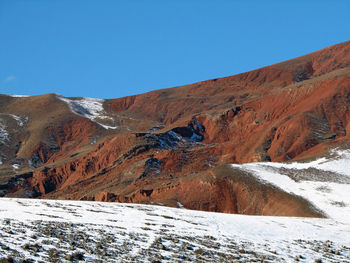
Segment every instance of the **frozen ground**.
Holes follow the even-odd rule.
[[[19,116],[12,114],[8,114],[11,116],[15,119],[18,125],[18,126],[22,127],[28,120],[28,117],[26,116]]]
[[[6,125],[3,123],[1,119],[0,120],[0,144],[4,144],[9,141],[9,135],[6,129]]]
[[[271,183],[287,192],[301,196],[309,200],[316,207],[323,211],[325,215],[338,221],[350,223],[350,150],[339,150],[335,149],[330,152],[328,157],[321,158],[314,161],[308,162],[274,163],[249,163],[241,165],[235,164],[231,166],[241,169],[251,173],[262,180],[260,181]]]
[[[350,262],[350,180],[350,169],[350,151],[333,150],[329,157],[306,163],[255,163],[232,166],[250,172],[265,182],[272,183],[285,190],[306,198],[327,215],[328,219],[250,216],[214,213],[147,205],[91,202],[0,198],[0,263],[7,262],[68,262],[81,260],[87,262],[297,262]]]
[[[350,224],[329,219],[248,216],[195,211],[147,205],[89,202],[22,199],[4,199],[0,200],[0,258],[12,258],[17,262],[67,262],[81,259],[87,262],[191,262],[255,262],[293,262],[297,260],[303,262],[316,262],[320,259],[324,262],[350,262]]]
[[[28,121],[28,117],[24,116],[19,116],[12,114],[0,113],[1,118],[0,119],[0,145],[3,144],[8,144],[6,143],[10,142],[10,137],[8,129],[8,121],[5,119],[9,116],[15,120],[18,126],[19,127],[23,127],[24,124]]]
[[[114,125],[107,125],[106,123],[110,124],[114,124],[113,118],[107,116],[104,110],[103,106],[104,100],[102,99],[91,98],[71,99],[66,98],[58,95],[59,99],[67,103],[71,110],[73,112],[78,115],[82,116],[91,120],[97,123],[101,126],[106,129],[115,129],[118,127]]]

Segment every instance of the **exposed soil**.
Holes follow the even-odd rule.
[[[159,202],[176,207],[178,202],[191,209],[237,213],[272,215],[321,216],[302,200],[273,188],[255,182],[251,185],[246,182],[252,179],[246,174],[228,171],[222,164],[261,161],[277,161],[300,160],[321,155],[333,147],[349,144],[350,120],[350,42],[345,42],[299,58],[249,72],[229,77],[205,81],[185,86],[155,91],[139,95],[103,101],[104,115],[93,120],[72,112],[68,105],[55,94],[27,97],[0,96],[0,196],[10,196],[147,203]],[[114,129],[105,129],[99,120],[114,124]],[[305,170],[301,178],[307,179],[308,174]]]

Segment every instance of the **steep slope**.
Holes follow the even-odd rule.
[[[346,147],[349,143],[350,119],[350,42],[345,42],[299,58],[231,77],[210,80],[176,88],[159,90],[139,95],[110,100],[82,98],[67,98],[54,94],[30,97],[16,97],[4,95],[0,96],[0,153],[2,164],[0,168],[0,190],[4,196],[11,196],[149,203],[158,202],[177,207],[179,202],[191,209],[237,213],[298,216],[323,216],[323,214],[307,201],[272,185],[261,184],[255,177],[243,170],[230,171],[224,164],[263,161],[286,161],[317,157],[338,146]]]

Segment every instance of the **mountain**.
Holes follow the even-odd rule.
[[[298,58],[238,75],[116,99],[68,98],[55,94],[28,97],[8,95],[0,95],[0,192],[2,196],[142,203],[159,203],[169,206],[201,210],[243,214],[326,217],[327,213],[321,209],[304,192],[290,191],[273,181],[267,183],[247,166],[232,167],[228,164],[238,165],[251,162],[289,162],[294,161],[311,162],[322,157],[333,161],[332,149],[348,149],[350,126],[350,42],[345,42]],[[342,171],[332,171],[331,175],[324,175],[325,170],[308,167],[309,171],[303,171],[302,180],[324,180],[332,182],[332,177],[347,180]],[[296,183],[301,178],[290,176]]]

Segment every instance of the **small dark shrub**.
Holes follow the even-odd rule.
[[[5,258],[4,256],[4,258],[0,258],[0,263],[14,263],[15,262],[13,258],[9,256],[10,257]]]

